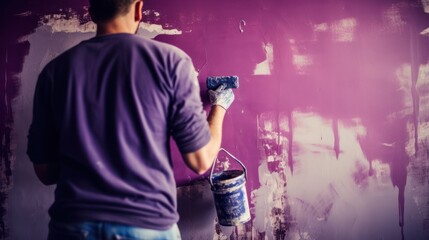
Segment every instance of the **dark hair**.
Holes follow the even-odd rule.
[[[119,15],[128,13],[129,7],[135,0],[89,0],[90,4],[90,9],[89,9],[91,16],[92,20],[95,22],[101,22],[105,21],[110,20]]]

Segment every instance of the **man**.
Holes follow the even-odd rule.
[[[209,169],[220,147],[222,134],[222,124],[226,110],[235,98],[232,91],[221,87],[215,91],[209,91],[212,106],[206,121],[199,95],[199,86],[191,60],[184,52],[170,45],[142,38],[134,34],[137,30],[142,17],[143,1],[131,0],[90,0],[90,13],[97,26],[96,37],[82,42],[50,62],[39,75],[34,100],[34,112],[28,138],[28,153],[38,177],[45,185],[57,184],[54,202],[49,211],[51,218],[48,239],[181,239],[177,226],[178,216],[176,208],[176,189],[168,141],[172,135],[177,144],[185,162],[194,171],[200,174]]]

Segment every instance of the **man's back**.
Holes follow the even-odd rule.
[[[172,134],[182,153],[192,152],[206,145],[210,139],[210,135],[199,95],[198,84],[192,64],[188,56],[176,48],[130,34],[111,34],[97,37],[84,42],[66,52],[46,66],[39,78],[35,99],[35,113],[29,137],[29,155],[33,162],[39,163],[59,161],[60,171],[54,203],[50,210],[52,220],[94,220],[110,221],[153,229],[167,229],[178,220],[176,208],[176,191],[169,151],[169,139]],[[53,153],[46,150],[50,148],[58,150]]]
[[[46,185],[57,184],[54,202],[50,210],[49,240],[84,239],[162,239],[180,239],[180,233],[177,225],[176,194],[169,147],[169,136],[173,137],[188,167],[200,175],[209,169],[221,145],[223,121],[227,110],[234,100],[233,91],[222,86],[208,91],[212,105],[206,120],[203,111],[195,71],[188,56],[178,49],[171,46],[140,38],[134,35],[143,16],[143,0],[90,0],[89,14],[97,26],[96,37],[82,43],[61,55],[47,65],[39,76],[34,97],[33,118],[28,137],[28,153],[39,181]]]

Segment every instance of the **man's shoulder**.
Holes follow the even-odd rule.
[[[96,37],[85,40],[65,51],[54,58],[45,67],[45,69],[55,69],[59,66],[69,66],[71,61],[82,58],[82,55],[86,55],[87,49],[95,45],[92,45],[98,41],[102,44],[117,44],[126,48],[131,48],[135,51],[135,48],[140,48],[146,52],[150,52],[159,59],[162,58],[168,61],[178,62],[184,59],[190,59],[189,55],[179,48],[171,44],[158,41],[134,34],[119,34],[115,36],[108,36],[104,39]],[[121,46],[116,49],[123,49]]]
[[[147,47],[148,50],[156,51],[162,53],[163,56],[167,56],[181,58],[189,58],[188,54],[187,54],[181,49],[171,44],[159,41],[154,39],[150,39],[137,35],[133,35],[132,38],[135,42],[142,45],[143,46]]]

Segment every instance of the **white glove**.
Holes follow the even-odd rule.
[[[230,107],[235,98],[232,89],[228,88],[229,89],[225,89],[225,85],[221,84],[216,90],[210,90],[208,91],[211,104],[214,105],[218,105],[222,107],[226,110]]]

